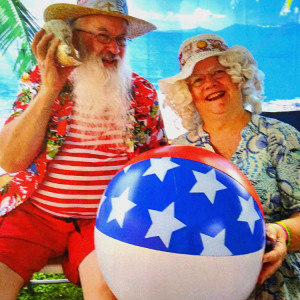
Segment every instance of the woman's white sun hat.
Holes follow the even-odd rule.
[[[252,63],[256,64],[253,58],[251,53],[245,48],[241,46],[234,46],[229,48],[223,39],[218,35],[208,33],[210,34],[201,34],[194,37],[188,39],[184,41],[180,47],[178,56],[180,68],[181,72],[174,76],[160,80],[159,83],[160,90],[165,94],[171,88],[173,84],[180,80],[186,79],[192,74],[194,67],[196,63],[209,57],[216,56],[222,54],[230,49],[235,50],[241,52],[248,57],[248,58]]]
[[[142,35],[156,29],[156,26],[148,22],[138,18],[133,17],[128,15],[128,10],[127,5],[125,0],[78,0],[77,5],[73,4],[61,3],[53,4],[47,7],[44,12],[44,18],[45,22],[55,19],[61,19],[67,21],[72,21],[78,18],[91,15],[96,15],[100,14],[123,18],[128,21],[128,38],[131,39]]]

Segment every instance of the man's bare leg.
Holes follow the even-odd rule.
[[[25,283],[23,278],[5,264],[1,262],[0,263],[0,290],[1,300],[12,300],[16,299],[19,292]]]

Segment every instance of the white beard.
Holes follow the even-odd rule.
[[[105,127],[118,129],[125,133],[128,120],[128,115],[130,108],[130,94],[132,73],[128,66],[125,63],[125,59],[120,59],[116,67],[105,67],[103,64],[101,59],[94,56],[92,56],[84,63],[73,71],[71,76],[71,80],[74,86],[73,91],[75,105],[74,106],[74,113],[88,118],[89,122],[88,126],[91,127],[100,123]]]

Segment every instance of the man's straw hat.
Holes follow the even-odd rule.
[[[46,8],[44,12],[44,19],[46,22],[55,19],[62,19],[66,21],[72,21],[78,18],[91,15],[107,15],[121,18],[127,20],[128,24],[128,38],[134,38],[142,35],[156,29],[156,26],[146,21],[128,15],[128,10],[127,5],[125,0],[78,0],[77,5],[73,4],[61,3],[51,5]]]

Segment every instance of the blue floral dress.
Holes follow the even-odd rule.
[[[288,218],[292,214],[300,211],[300,133],[294,127],[276,120],[253,114],[251,120],[243,129],[241,133],[241,139],[237,148],[230,161],[239,168],[247,177],[253,185],[261,201],[263,208],[266,222],[273,222]],[[261,285],[256,288],[248,299],[260,299],[267,300],[271,299],[282,300],[293,300],[300,299],[300,251],[291,251],[287,256],[280,269]],[[183,134],[171,142],[175,145],[188,145],[200,147],[215,152],[210,143],[209,137],[200,124],[199,129]]]

